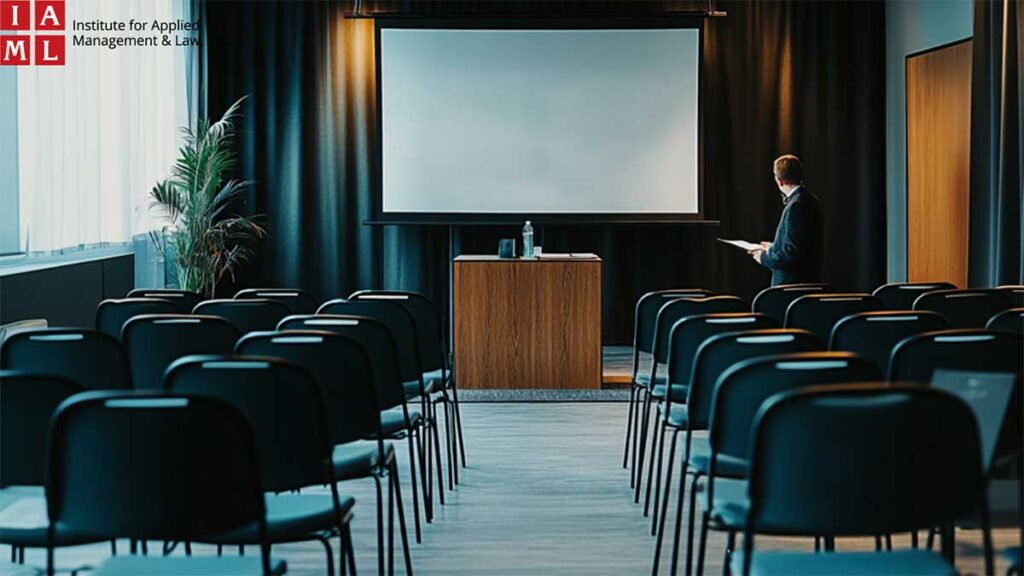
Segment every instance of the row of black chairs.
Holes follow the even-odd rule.
[[[753,314],[739,298],[713,295],[706,290],[673,290],[647,294],[637,303],[633,389],[629,412],[623,467],[633,455],[631,477],[635,501],[639,501],[651,406],[657,402],[657,422],[652,439],[652,457],[648,462],[645,515],[650,511],[653,492],[652,532],[657,534],[654,572],[658,569],[678,432],[686,432],[672,568],[675,573],[679,551],[679,532],[686,473],[693,475],[686,573],[691,573],[694,514],[698,480],[720,476],[746,479],[749,472],[751,422],[758,407],[774,393],[811,385],[890,379],[928,381],[935,366],[1020,373],[1020,337],[1009,332],[973,329],[948,330],[949,324],[939,313],[923,310],[884,310],[880,300],[899,287],[890,285],[872,295],[826,293],[827,287],[815,284],[801,294],[800,287],[780,287],[759,295]],[[672,430],[664,498],[660,491],[665,435]],[[699,567],[703,566],[704,545],[713,499],[705,501]],[[1019,450],[1019,437],[1014,439],[1012,423],[1001,441],[1002,452]],[[694,456],[692,431],[712,429],[708,441]],[[790,300],[781,330],[772,307],[785,297]],[[651,353],[650,370],[640,371],[640,352]],[[1017,335],[1021,325],[1021,309],[1001,313],[1015,320]],[[727,391],[734,386],[743,393],[730,405]],[[735,438],[733,446],[720,444],[722,436]],[[1012,303],[998,291],[1002,309]],[[924,301],[919,288],[915,301]]]
[[[47,419],[54,405],[32,405],[48,395],[15,395],[22,377],[39,387],[38,378],[49,379],[59,398],[81,390],[122,390],[112,394],[131,399],[123,390],[145,390],[159,408],[190,401],[194,394],[218,397],[241,409],[253,424],[264,489],[276,492],[295,489],[311,478],[312,464],[290,474],[278,471],[292,460],[301,461],[303,450],[324,444],[304,442],[298,451],[287,438],[312,437],[311,425],[325,412],[329,469],[318,482],[332,486],[334,514],[282,497],[267,500],[266,519],[271,543],[313,535],[330,549],[324,534],[342,535],[342,571],[346,549],[351,560],[347,523],[353,501],[336,495],[335,481],[371,477],[377,483],[378,570],[385,572],[382,479],[389,478],[389,510],[398,510],[407,570],[411,572],[393,448],[388,440],[408,439],[416,535],[421,541],[415,468],[418,459],[427,521],[431,520],[432,468],[436,462],[439,494],[443,504],[442,466],[435,406],[441,402],[445,410],[450,490],[458,478],[453,456],[458,446],[465,464],[457,402],[445,396],[454,386],[433,306],[419,294],[399,292],[361,292],[346,300],[331,301],[320,308],[321,314],[286,315],[272,332],[243,333],[221,316],[173,313],[165,305],[181,306],[191,295],[148,291],[120,301],[104,301],[97,313],[97,327],[103,329],[113,316],[125,319],[118,339],[103,331],[53,328],[12,335],[0,351],[0,365],[4,370],[4,464],[0,488],[22,485],[43,486],[42,449],[25,438],[43,439]],[[58,531],[56,540],[39,531],[0,530],[0,540],[18,549],[64,545],[72,532]],[[8,413],[36,414],[36,429],[7,434]],[[283,414],[294,415],[296,431],[291,435],[281,432]],[[318,394],[302,391],[312,381],[323,403],[301,402]],[[8,439],[16,439],[33,450],[8,449]],[[437,359],[438,368],[423,370],[436,364],[419,362],[425,354]],[[262,290],[253,294],[260,305],[272,291]],[[125,531],[110,536],[158,538]],[[237,309],[252,310],[251,301],[240,301]],[[329,522],[311,533],[311,521]],[[191,536],[198,541],[211,533],[200,530]],[[421,401],[420,412],[410,408],[408,402]],[[387,568],[393,572],[393,540]],[[413,313],[432,316],[422,323]],[[294,298],[300,291],[286,291],[285,298]],[[291,521],[290,528],[282,531],[281,521]],[[51,525],[59,520],[51,506]],[[432,431],[433,444],[421,435]],[[89,534],[103,533],[104,525]]]

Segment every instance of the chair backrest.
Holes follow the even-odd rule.
[[[753,532],[840,536],[863,536],[903,532],[945,524],[973,514],[984,501],[984,482],[977,425],[969,408],[957,398],[940,390],[916,387],[893,387],[883,384],[857,386],[808,388],[771,397],[761,408],[755,420],[749,490],[750,508],[747,528]]]
[[[873,362],[882,375],[887,372],[889,360],[893,347],[907,337],[924,332],[947,329],[949,325],[942,316],[934,312],[906,310],[902,311],[885,311],[865,312],[845,317],[836,324],[832,332],[829,346],[830,350],[855,352]]]
[[[722,333],[774,328],[778,327],[775,320],[763,314],[743,312],[745,313],[729,313],[705,314],[685,317],[677,321],[671,329],[669,339],[669,349],[667,363],[668,381],[673,384],[689,385],[691,380],[693,361],[699,348],[708,338]],[[666,398],[671,402],[684,402],[684,397],[674,398],[669,389]]]
[[[956,289],[956,285],[946,282],[898,282],[883,285],[875,289],[871,294],[881,301],[886,309],[893,310],[909,310],[913,308],[914,301],[921,295],[931,291]]]
[[[396,301],[366,300],[348,300],[336,299],[325,303],[316,311],[317,315],[352,315],[373,318],[385,325],[394,337],[399,355],[401,376],[404,382],[421,381],[423,374],[417,327],[413,316],[406,307]]]
[[[929,310],[937,312],[945,317],[952,328],[983,328],[991,317],[997,313],[1012,307],[1010,300],[1001,291],[994,289],[984,289],[980,290],[943,290],[928,292],[918,297],[913,304],[913,310]]]
[[[340,444],[362,439],[374,434],[380,435],[380,418],[370,356],[358,341],[332,332],[320,330],[290,330],[283,332],[256,332],[245,335],[236,346],[237,354],[276,357],[285,359],[307,370],[317,381],[323,391],[331,444]]]
[[[807,352],[756,358],[744,361],[727,370],[718,380],[713,393],[709,426],[709,443],[714,453],[744,460],[750,459],[752,424],[757,411],[765,400],[778,393],[810,386],[881,380],[881,374],[870,362],[854,354],[845,352]]]
[[[918,334],[904,339],[895,346],[891,355],[888,370],[888,380],[893,381],[907,381],[930,382],[934,371],[940,368],[955,370],[982,372],[1010,372],[1021,376],[1022,366],[1022,337],[1011,333],[978,329],[953,329]]]
[[[234,299],[238,300],[245,299],[267,299],[282,302],[289,306],[293,314],[310,314],[315,312],[318,306],[317,302],[308,292],[298,289],[272,288],[258,288],[256,289],[245,289],[241,290],[235,294]]]
[[[136,389],[162,389],[165,370],[177,359],[191,354],[227,354],[231,353],[240,335],[239,331],[225,319],[215,316],[168,314],[164,315],[145,315],[133,317],[124,325],[123,340],[131,371],[133,384]]]
[[[293,313],[290,307],[281,301],[255,298],[238,300],[220,299],[203,301],[196,305],[192,313],[203,315],[217,316],[225,319],[233,325],[243,334],[255,331],[272,331],[282,319]]]
[[[699,298],[711,296],[712,292],[702,289],[692,289],[683,288],[654,291],[646,293],[637,301],[635,308],[634,331],[633,345],[635,352],[651,353],[653,349],[657,316],[662,306],[669,301],[681,298]]]
[[[1010,301],[1013,306],[1018,307],[1024,307],[1024,285],[1001,285],[996,288],[1000,292]]]
[[[806,295],[796,299],[788,306],[784,327],[805,329],[813,333],[824,343],[828,343],[833,329],[836,323],[847,316],[858,313],[883,309],[882,303],[871,295],[860,293],[833,293],[829,294]]]
[[[748,309],[747,304],[738,297],[725,295],[694,298],[681,298],[668,301],[659,309],[655,325],[655,332],[654,343],[652,347],[653,362],[652,369],[656,368],[658,363],[666,363],[668,359],[669,342],[672,329],[678,321],[689,316],[718,313],[745,313]]]
[[[422,367],[423,371],[428,372],[440,369],[447,370],[447,348],[443,337],[441,320],[437,310],[432,301],[422,294],[409,291],[383,290],[365,290],[354,292],[348,300],[393,301],[405,306],[413,317],[418,336]]]
[[[95,392],[76,396],[58,407],[51,429],[46,489],[51,543],[55,528],[99,537],[191,541],[239,529],[259,529],[265,570],[269,568],[269,546],[266,539],[264,496],[252,431],[242,412],[215,397]]]
[[[686,403],[688,428],[695,430],[708,429],[712,397],[717,379],[735,364],[748,359],[794,353],[824,351],[822,343],[808,331],[793,329],[763,329],[741,332],[732,332],[709,337],[698,349],[695,355]]]
[[[66,328],[49,328],[40,330],[19,333],[9,338],[0,348],[0,368],[63,376],[88,390],[130,389],[132,384],[128,361],[120,341],[105,333],[88,329]]]
[[[48,431],[54,411],[67,398],[84,390],[81,386],[63,377],[30,373],[11,370],[0,370],[0,462],[0,488],[11,486],[43,486],[46,480],[44,476]]]
[[[999,330],[1014,333],[1020,335],[1024,335],[1024,307],[1019,308],[1012,308],[999,313],[993,316],[986,325],[986,328],[990,330]]]
[[[786,311],[791,302],[804,295],[813,294],[820,294],[833,292],[829,285],[821,283],[807,283],[805,284],[794,284],[773,286],[762,290],[756,296],[752,304],[752,311],[765,314],[773,318],[781,325],[785,320]]]
[[[0,347],[9,338],[15,334],[26,331],[44,329],[48,327],[48,321],[45,319],[29,319],[0,325]]]
[[[399,366],[398,350],[393,336],[384,324],[372,318],[350,315],[293,315],[283,320],[278,327],[278,331],[307,330],[320,330],[334,333],[359,342],[369,355],[373,372],[373,379],[377,395],[377,409],[384,410],[403,405],[405,401],[405,394]]]
[[[110,299],[102,301],[97,308],[96,321],[96,329],[112,336],[121,342],[123,329],[126,322],[134,316],[152,314],[179,314],[183,312],[177,305],[170,301],[156,298],[127,298],[123,299]]]
[[[128,293],[127,298],[154,298],[166,300],[175,304],[181,313],[190,313],[198,303],[204,300],[203,295],[191,291],[176,289],[157,289],[137,288],[132,290]]]
[[[332,448],[329,441],[323,395],[319,384],[306,370],[281,358],[230,355],[185,356],[172,364],[165,379],[167,393],[216,397],[240,409],[252,426],[260,465],[263,490],[278,492],[325,484],[333,484],[331,461]]]

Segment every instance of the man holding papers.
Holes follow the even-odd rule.
[[[773,242],[764,242],[748,251],[757,262],[772,271],[771,285],[820,282],[822,258],[822,235],[820,200],[804,187],[803,169],[800,161],[795,155],[783,155],[774,161],[774,178],[783,198],[784,207]]]

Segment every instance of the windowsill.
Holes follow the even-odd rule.
[[[106,259],[133,254],[133,249],[130,244],[93,248],[65,254],[47,255],[19,255],[0,258],[0,277],[10,276],[48,269]]]

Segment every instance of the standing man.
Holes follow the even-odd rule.
[[[755,261],[772,271],[771,285],[820,282],[822,259],[822,232],[820,200],[805,188],[802,164],[797,156],[787,154],[776,159],[773,166],[775,181],[783,197],[784,207],[773,242],[761,242],[761,248],[750,252]]]

